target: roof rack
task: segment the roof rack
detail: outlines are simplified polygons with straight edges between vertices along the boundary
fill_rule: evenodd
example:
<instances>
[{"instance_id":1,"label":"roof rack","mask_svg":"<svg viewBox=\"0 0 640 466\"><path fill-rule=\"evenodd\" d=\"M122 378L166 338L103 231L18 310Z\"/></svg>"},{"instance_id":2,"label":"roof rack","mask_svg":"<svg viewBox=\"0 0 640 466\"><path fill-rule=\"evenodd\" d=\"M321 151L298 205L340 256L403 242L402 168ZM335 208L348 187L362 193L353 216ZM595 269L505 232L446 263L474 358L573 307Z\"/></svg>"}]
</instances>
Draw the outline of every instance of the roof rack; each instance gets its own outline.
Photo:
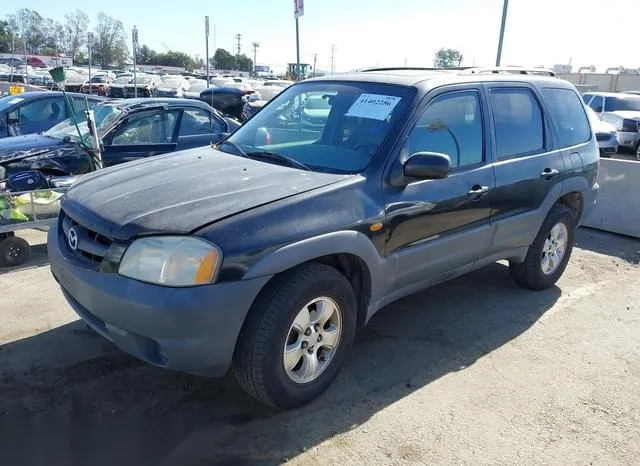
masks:
<instances>
[{"instance_id":1,"label":"roof rack","mask_svg":"<svg viewBox=\"0 0 640 466\"><path fill-rule=\"evenodd\" d=\"M382 68L370 68L357 71L362 72L387 71L398 71L402 70L419 71L459 71L471 69L473 67L459 67L445 68L423 67L384 67Z\"/></svg>"},{"instance_id":2,"label":"roof rack","mask_svg":"<svg viewBox=\"0 0 640 466\"><path fill-rule=\"evenodd\" d=\"M534 75L544 75L554 77L558 77L554 71L548 69L540 68L507 67L484 67L480 68L470 68L466 70L468 72L472 74L487 74L510 73L517 74Z\"/></svg>"}]
</instances>

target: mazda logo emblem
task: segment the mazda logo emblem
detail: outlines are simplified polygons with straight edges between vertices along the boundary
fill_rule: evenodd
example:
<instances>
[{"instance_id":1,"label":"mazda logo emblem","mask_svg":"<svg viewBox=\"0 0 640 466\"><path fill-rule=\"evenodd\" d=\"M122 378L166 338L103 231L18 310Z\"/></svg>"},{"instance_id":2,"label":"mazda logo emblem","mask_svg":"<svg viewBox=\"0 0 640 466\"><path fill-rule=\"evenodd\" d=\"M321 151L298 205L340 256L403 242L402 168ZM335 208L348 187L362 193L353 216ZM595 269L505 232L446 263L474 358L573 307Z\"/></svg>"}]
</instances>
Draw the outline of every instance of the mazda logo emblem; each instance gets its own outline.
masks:
<instances>
[{"instance_id":1,"label":"mazda logo emblem","mask_svg":"<svg viewBox=\"0 0 640 466\"><path fill-rule=\"evenodd\" d=\"M75 251L77 249L78 245L78 236L77 232L74 228L70 228L68 235L68 243L70 248Z\"/></svg>"}]
</instances>

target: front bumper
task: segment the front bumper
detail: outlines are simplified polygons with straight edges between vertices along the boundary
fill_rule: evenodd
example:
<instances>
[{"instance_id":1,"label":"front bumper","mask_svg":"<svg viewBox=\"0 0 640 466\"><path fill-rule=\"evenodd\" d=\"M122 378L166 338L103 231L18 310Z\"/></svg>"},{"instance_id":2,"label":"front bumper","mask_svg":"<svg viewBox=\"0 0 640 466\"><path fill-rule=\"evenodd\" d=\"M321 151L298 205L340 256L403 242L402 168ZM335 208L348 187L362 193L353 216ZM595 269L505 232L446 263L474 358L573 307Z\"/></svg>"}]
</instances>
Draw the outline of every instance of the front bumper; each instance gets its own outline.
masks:
<instances>
[{"instance_id":1,"label":"front bumper","mask_svg":"<svg viewBox=\"0 0 640 466\"><path fill-rule=\"evenodd\" d=\"M74 258L58 228L52 227L48 234L48 250L51 272L59 284L66 299L78 315L92 328L126 352L146 362L159 367L202 375L217 376L223 375L230 367L236 342L247 313L257 295L270 277L265 277L191 288L170 288L141 282L112 273L105 273L86 269L74 263Z\"/></svg>"}]
</instances>

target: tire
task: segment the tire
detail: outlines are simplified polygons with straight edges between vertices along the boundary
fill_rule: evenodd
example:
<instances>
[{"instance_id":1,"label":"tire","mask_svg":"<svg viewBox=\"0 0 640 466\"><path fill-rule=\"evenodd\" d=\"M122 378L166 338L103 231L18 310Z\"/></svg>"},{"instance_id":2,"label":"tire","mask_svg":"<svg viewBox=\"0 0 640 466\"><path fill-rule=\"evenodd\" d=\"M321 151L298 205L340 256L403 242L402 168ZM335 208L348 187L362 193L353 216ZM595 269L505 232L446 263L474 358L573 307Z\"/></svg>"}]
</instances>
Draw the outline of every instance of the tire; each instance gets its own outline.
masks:
<instances>
[{"instance_id":1,"label":"tire","mask_svg":"<svg viewBox=\"0 0 640 466\"><path fill-rule=\"evenodd\" d=\"M316 263L308 263L285 272L273 280L254 303L240 334L234 357L233 369L237 380L246 392L260 401L274 407L282 409L292 409L306 404L318 397L330 386L337 375L353 342L356 326L356 298L351 285L344 275L332 267ZM303 334L295 329L301 313L314 301L325 298L335 306L326 308L335 310L331 317L336 324L329 325L329 321L315 333ZM288 370L285 366L285 349L297 346L301 347L299 363ZM305 375L304 366L311 373L309 361L314 358L321 368L314 379L303 381L294 379ZM319 343L326 326L326 341L336 341L332 352ZM317 316L315 310L306 314L312 317ZM304 339L314 339L305 345Z\"/></svg>"},{"instance_id":2,"label":"tire","mask_svg":"<svg viewBox=\"0 0 640 466\"><path fill-rule=\"evenodd\" d=\"M31 254L31 249L29 243L22 238L13 236L9 236L0 241L0 267L11 267L20 265L27 261Z\"/></svg>"},{"instance_id":3,"label":"tire","mask_svg":"<svg viewBox=\"0 0 640 466\"><path fill-rule=\"evenodd\" d=\"M551 209L528 252L524 262L520 263L510 262L509 267L512 279L520 286L534 290L543 290L549 288L555 284L563 273L570 258L575 238L575 220L572 212L566 205L557 204ZM547 267L547 273L542 269L554 261L548 262L544 261L543 253L553 230L558 225L564 225L566 238L561 259L555 263L555 268L551 271Z\"/></svg>"},{"instance_id":4,"label":"tire","mask_svg":"<svg viewBox=\"0 0 640 466\"><path fill-rule=\"evenodd\" d=\"M640 161L640 143L639 141L635 148L635 155L638 161Z\"/></svg>"}]
</instances>

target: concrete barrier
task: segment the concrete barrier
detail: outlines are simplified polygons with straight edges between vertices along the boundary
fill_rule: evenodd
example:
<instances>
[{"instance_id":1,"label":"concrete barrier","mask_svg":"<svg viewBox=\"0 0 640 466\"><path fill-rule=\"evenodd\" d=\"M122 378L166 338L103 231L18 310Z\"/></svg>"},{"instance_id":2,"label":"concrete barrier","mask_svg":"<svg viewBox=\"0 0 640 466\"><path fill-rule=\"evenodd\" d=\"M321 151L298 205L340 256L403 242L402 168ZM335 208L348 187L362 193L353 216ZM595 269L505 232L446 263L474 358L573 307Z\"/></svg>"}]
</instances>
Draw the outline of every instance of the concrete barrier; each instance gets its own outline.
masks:
<instances>
[{"instance_id":1,"label":"concrete barrier","mask_svg":"<svg viewBox=\"0 0 640 466\"><path fill-rule=\"evenodd\" d=\"M640 162L611 159L601 159L598 180L600 188L596 205L582 224L584 226L640 238Z\"/></svg>"}]
</instances>

